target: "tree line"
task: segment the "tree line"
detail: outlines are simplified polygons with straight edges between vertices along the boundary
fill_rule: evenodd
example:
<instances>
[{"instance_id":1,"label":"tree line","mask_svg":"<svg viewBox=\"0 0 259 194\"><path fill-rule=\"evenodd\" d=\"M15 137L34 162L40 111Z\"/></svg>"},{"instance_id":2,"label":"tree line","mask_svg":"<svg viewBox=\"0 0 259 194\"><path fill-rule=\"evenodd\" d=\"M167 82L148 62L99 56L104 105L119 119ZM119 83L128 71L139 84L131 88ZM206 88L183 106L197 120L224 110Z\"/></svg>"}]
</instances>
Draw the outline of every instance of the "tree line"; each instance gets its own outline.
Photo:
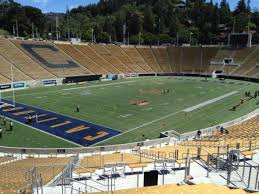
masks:
<instances>
[{"instance_id":1,"label":"tree line","mask_svg":"<svg viewBox=\"0 0 259 194\"><path fill-rule=\"evenodd\" d=\"M28 6L23 6L11 0L0 0L0 33L5 34L18 35L23 37L30 38L34 35L36 37L65 40L71 37L79 37L84 41L91 41L108 43L111 42L122 42L132 44L177 44L187 43L196 44L218 44L226 42L228 34L232 32L239 33L251 31L254 35L254 42L256 42L259 32L259 11L250 7L250 0L240 0L233 11L226 0L222 0L219 4L212 1L200 0L188 0L184 1L178 0L101 0L96 4L92 4L85 6L80 6L61 14L52 13L44 14L39 9Z\"/></svg>"}]
</instances>

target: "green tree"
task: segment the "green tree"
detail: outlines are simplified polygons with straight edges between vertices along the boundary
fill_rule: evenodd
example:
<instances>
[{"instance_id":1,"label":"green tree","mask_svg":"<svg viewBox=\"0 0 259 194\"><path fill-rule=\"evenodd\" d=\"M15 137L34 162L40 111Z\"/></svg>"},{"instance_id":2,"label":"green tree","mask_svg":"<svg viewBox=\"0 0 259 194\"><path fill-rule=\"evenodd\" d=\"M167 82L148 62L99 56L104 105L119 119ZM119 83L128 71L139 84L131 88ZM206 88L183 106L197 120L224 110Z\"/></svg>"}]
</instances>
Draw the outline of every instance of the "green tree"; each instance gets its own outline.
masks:
<instances>
[{"instance_id":1,"label":"green tree","mask_svg":"<svg viewBox=\"0 0 259 194\"><path fill-rule=\"evenodd\" d=\"M96 41L99 43L109 43L110 42L110 38L109 34L105 32L102 32L98 34L96 38Z\"/></svg>"},{"instance_id":2,"label":"green tree","mask_svg":"<svg viewBox=\"0 0 259 194\"><path fill-rule=\"evenodd\" d=\"M160 43L161 44L169 44L174 43L173 40L174 39L167 34L161 34L158 36Z\"/></svg>"},{"instance_id":3,"label":"green tree","mask_svg":"<svg viewBox=\"0 0 259 194\"><path fill-rule=\"evenodd\" d=\"M131 37L130 35L129 43L132 44L137 45L139 42L139 36L137 35L132 35Z\"/></svg>"},{"instance_id":4,"label":"green tree","mask_svg":"<svg viewBox=\"0 0 259 194\"><path fill-rule=\"evenodd\" d=\"M144 13L144 20L143 27L145 32L148 32L153 33L154 31L155 19L152 9L150 5L149 5L145 8Z\"/></svg>"},{"instance_id":5,"label":"green tree","mask_svg":"<svg viewBox=\"0 0 259 194\"><path fill-rule=\"evenodd\" d=\"M235 27L235 32L241 32L245 31L249 21L249 10L247 8L245 0L239 0L238 4L235 10L234 11Z\"/></svg>"},{"instance_id":6,"label":"green tree","mask_svg":"<svg viewBox=\"0 0 259 194\"><path fill-rule=\"evenodd\" d=\"M139 33L141 30L142 32L142 25L143 21L140 13L136 12L137 13L132 13L127 15L127 25L129 34L135 35Z\"/></svg>"},{"instance_id":7,"label":"green tree","mask_svg":"<svg viewBox=\"0 0 259 194\"><path fill-rule=\"evenodd\" d=\"M153 45L157 43L158 39L158 37L151 33L145 33L144 35L143 33L142 39L143 37L144 44L149 45Z\"/></svg>"}]
</instances>

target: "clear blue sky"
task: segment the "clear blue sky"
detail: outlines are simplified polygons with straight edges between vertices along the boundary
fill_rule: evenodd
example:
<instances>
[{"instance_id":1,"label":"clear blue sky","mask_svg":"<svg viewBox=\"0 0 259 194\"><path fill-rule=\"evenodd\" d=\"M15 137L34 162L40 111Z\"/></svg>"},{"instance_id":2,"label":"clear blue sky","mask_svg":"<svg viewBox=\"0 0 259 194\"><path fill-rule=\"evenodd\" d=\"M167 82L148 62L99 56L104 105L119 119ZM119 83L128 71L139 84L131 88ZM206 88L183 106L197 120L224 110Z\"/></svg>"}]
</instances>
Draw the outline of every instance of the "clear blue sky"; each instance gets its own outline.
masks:
<instances>
[{"instance_id":1,"label":"clear blue sky","mask_svg":"<svg viewBox=\"0 0 259 194\"><path fill-rule=\"evenodd\" d=\"M85 5L98 2L98 0L17 0L15 1L23 5L29 5L40 8L43 12L65 12L66 10L67 4L70 9L76 7L80 5ZM259 9L259 0L251 0L251 7ZM228 0L229 3L232 9L234 9L235 8L238 1L239 0ZM213 2L219 2L222 0L213 0Z\"/></svg>"}]
</instances>

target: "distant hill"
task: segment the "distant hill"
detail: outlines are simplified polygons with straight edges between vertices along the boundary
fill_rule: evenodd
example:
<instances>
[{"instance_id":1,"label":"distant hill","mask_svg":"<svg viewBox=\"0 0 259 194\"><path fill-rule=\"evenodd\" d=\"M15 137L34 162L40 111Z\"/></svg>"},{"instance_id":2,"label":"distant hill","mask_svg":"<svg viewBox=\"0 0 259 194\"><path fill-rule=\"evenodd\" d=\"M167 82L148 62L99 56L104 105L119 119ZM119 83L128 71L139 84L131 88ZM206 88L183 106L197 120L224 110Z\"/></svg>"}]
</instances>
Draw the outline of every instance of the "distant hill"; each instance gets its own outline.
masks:
<instances>
[{"instance_id":1,"label":"distant hill","mask_svg":"<svg viewBox=\"0 0 259 194\"><path fill-rule=\"evenodd\" d=\"M80 37L86 41L91 41L93 32L96 42L128 42L131 44L137 44L140 38L142 44L174 44L177 40L179 43L204 44L217 44L225 41L228 34L232 32L234 27L234 32L245 32L248 28L255 33L254 38L258 37L259 29L259 15L258 11L252 11L248 1L244 0L239 0L238 4L235 10L231 11L227 0L222 0L220 4L214 4L213 1L207 2L204 0L188 0L184 1L178 0L100 0L99 3L86 6L80 6L71 10L64 14L49 13L44 15L36 8L20 5L11 0L0 0L0 9L4 9L0 16L0 27L12 34L14 25L18 22L19 28L19 35L22 36L30 37L32 33L32 22L38 30L40 36L44 38L51 38L56 39L56 34L59 34L61 39L65 40L69 37ZM52 37L47 36L52 31Z\"/></svg>"}]
</instances>

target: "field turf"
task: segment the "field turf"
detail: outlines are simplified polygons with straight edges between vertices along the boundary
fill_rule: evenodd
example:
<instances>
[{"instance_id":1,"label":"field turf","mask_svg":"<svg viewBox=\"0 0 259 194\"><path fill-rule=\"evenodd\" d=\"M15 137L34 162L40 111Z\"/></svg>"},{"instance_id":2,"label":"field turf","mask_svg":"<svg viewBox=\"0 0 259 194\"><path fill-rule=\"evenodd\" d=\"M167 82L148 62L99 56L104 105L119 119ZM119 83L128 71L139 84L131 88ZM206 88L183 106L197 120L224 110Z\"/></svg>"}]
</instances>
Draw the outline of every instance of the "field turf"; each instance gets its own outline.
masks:
<instances>
[{"instance_id":1,"label":"field turf","mask_svg":"<svg viewBox=\"0 0 259 194\"><path fill-rule=\"evenodd\" d=\"M100 82L91 82L83 84L35 88L31 89L16 91L16 101L33 106L52 111L102 125L121 131L121 135L111 138L96 145L103 145L132 142L155 138L159 136L160 132L173 129L181 133L199 129L222 123L237 118L250 112L258 108L255 99L249 101L242 105L234 112L228 110L233 106L239 103L245 92L258 90L258 84L248 82L231 80L222 81L211 79L205 82L204 78L176 77L149 77L145 78L127 79L114 81ZM76 147L76 145L43 133L18 123L15 123L14 132L4 131L3 137L0 141L0 145L15 147ZM230 96L220 100L211 103L187 113L183 111L185 109L232 92L237 92ZM144 106L131 105L141 101L146 101L148 104ZM11 100L11 92L1 94L3 97ZM80 113L75 111L76 105L80 105ZM169 93L164 94L164 89L169 89Z\"/></svg>"}]
</instances>

